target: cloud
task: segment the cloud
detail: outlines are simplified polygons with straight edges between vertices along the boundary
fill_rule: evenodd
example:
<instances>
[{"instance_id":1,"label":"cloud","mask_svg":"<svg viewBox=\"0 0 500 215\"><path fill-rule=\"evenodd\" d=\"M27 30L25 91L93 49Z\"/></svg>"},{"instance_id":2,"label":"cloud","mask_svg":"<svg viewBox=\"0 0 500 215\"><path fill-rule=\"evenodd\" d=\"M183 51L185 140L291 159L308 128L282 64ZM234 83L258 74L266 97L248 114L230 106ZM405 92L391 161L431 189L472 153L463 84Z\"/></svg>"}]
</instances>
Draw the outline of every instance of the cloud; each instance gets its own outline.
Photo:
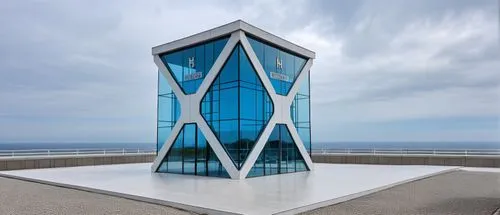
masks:
<instances>
[{"instance_id":1,"label":"cloud","mask_svg":"<svg viewBox=\"0 0 500 215\"><path fill-rule=\"evenodd\" d=\"M84 1L6 1L0 7L0 38L0 141L127 141L154 142L156 122L156 68L152 62L151 47L240 19L315 51L317 55L312 72L313 138L318 141L371 139L375 136L364 123L394 123L412 119L482 117L497 119L500 114L500 74L498 24L498 3L494 1L305 1L252 1L238 2L221 0L216 3L201 1L187 3L175 1L106 1L98 4ZM487 140L500 140L493 134L500 126L491 125L473 133L469 137ZM463 131L446 131L447 139L458 140L465 138ZM438 132L410 136L414 139L440 139ZM402 135L389 130L378 135L379 139L393 139ZM331 127L343 131L344 124L351 128L340 137L332 135ZM450 120L443 120L443 127L450 125Z\"/></svg>"}]
</instances>

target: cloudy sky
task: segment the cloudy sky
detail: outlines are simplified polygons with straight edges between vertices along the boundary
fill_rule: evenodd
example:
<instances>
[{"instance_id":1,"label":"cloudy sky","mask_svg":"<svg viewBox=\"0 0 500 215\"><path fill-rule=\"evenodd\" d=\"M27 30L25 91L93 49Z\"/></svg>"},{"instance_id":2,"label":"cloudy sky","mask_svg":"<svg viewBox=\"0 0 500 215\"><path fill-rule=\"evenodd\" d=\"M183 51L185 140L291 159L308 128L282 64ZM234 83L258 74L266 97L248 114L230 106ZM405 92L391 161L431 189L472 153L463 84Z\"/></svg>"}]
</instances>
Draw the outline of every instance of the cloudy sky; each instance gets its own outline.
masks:
<instances>
[{"instance_id":1,"label":"cloudy sky","mask_svg":"<svg viewBox=\"0 0 500 215\"><path fill-rule=\"evenodd\" d=\"M383 1L305 1L209 1L88 1L25 1L7 0L0 3L0 142L156 142L156 68L151 57L151 47L240 19L315 51L317 55L312 71L312 113L313 141L500 141L500 83L499 4L497 0Z\"/></svg>"}]
</instances>

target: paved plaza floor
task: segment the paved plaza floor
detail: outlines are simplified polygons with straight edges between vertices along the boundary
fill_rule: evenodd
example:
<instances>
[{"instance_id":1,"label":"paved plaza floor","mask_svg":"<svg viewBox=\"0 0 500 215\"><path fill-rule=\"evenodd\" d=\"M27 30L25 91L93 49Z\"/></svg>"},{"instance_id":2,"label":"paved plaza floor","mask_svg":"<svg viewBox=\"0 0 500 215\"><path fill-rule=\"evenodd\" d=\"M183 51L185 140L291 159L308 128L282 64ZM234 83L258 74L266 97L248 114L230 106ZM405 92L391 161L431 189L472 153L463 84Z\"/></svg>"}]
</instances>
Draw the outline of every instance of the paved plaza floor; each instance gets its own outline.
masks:
<instances>
[{"instance_id":1,"label":"paved plaza floor","mask_svg":"<svg viewBox=\"0 0 500 215\"><path fill-rule=\"evenodd\" d=\"M169 206L199 213L268 214L292 214L306 211L342 202L412 181L451 171L456 171L456 167L426 166L401 166L367 165L315 164L315 171L252 178L244 180L238 180L170 174L150 174L150 164L122 164L114 165L22 170L1 172L4 176L46 184L72 188L96 193L112 195L129 199Z\"/></svg>"}]
</instances>

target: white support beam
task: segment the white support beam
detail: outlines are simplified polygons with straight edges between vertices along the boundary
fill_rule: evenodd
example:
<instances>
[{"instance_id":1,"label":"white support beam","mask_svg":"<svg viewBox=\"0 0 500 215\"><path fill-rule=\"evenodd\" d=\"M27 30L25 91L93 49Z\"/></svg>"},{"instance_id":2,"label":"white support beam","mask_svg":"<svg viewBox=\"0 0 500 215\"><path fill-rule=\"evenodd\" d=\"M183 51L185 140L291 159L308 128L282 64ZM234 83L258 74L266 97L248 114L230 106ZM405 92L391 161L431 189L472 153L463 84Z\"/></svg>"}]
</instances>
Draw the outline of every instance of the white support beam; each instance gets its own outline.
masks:
<instances>
[{"instance_id":1,"label":"white support beam","mask_svg":"<svg viewBox=\"0 0 500 215\"><path fill-rule=\"evenodd\" d=\"M276 100L276 92L264 69L262 64L261 64L256 55L247 38L245 33L241 34L240 42L248 57L251 63L255 69L257 74L262 82L262 83L264 87L267 91L273 102Z\"/></svg>"},{"instance_id":2,"label":"white support beam","mask_svg":"<svg viewBox=\"0 0 500 215\"><path fill-rule=\"evenodd\" d=\"M296 128L291 120L287 120L287 122L285 123L295 144L299 151L306 164L308 169L312 171L314 168L312 160L299 135Z\"/></svg>"},{"instance_id":3,"label":"white support beam","mask_svg":"<svg viewBox=\"0 0 500 215\"><path fill-rule=\"evenodd\" d=\"M175 95L178 99L184 99L182 98L186 96L185 95L183 91L176 81L175 77L173 77L172 73L167 69L166 65L162 62L161 58L157 55L154 56L154 61L162 75L164 76Z\"/></svg>"},{"instance_id":4,"label":"white support beam","mask_svg":"<svg viewBox=\"0 0 500 215\"><path fill-rule=\"evenodd\" d=\"M281 117L282 115L281 111L282 101L276 93L263 67L258 59L249 42L245 34L243 33L240 40L242 46L256 71L264 87L267 91L273 104L273 114L269 120L268 124L265 127L256 143L246 159L245 162L240 170L240 174L241 178L246 178L249 172L255 163L257 159L264 147L270 135L276 124L281 121Z\"/></svg>"},{"instance_id":5,"label":"white support beam","mask_svg":"<svg viewBox=\"0 0 500 215\"><path fill-rule=\"evenodd\" d=\"M202 132L210 146L215 153L222 165L228 173L230 175L231 179L240 179L240 175L238 170L234 164L232 160L226 152L221 143L220 143L215 135L207 123L202 117L201 114L197 123L198 127Z\"/></svg>"},{"instance_id":6,"label":"white support beam","mask_svg":"<svg viewBox=\"0 0 500 215\"><path fill-rule=\"evenodd\" d=\"M167 154L169 150L182 128L185 122L185 112L187 111L182 111L182 107L186 107L187 99L185 95L173 76L166 66L162 61L158 55L154 55L154 61L162 75L163 75L172 89L176 97L181 105L181 113L179 118L172 129L170 135L164 143L162 147L159 151L153 163L151 168L152 172L156 172L161 164L164 158Z\"/></svg>"},{"instance_id":7,"label":"white support beam","mask_svg":"<svg viewBox=\"0 0 500 215\"><path fill-rule=\"evenodd\" d=\"M295 96L298 92L300 88L300 86L303 81L309 74L310 68L311 68L313 63L311 58L305 64L299 74L299 75L294 82L288 93L287 98L287 102L291 105Z\"/></svg>"}]
</instances>

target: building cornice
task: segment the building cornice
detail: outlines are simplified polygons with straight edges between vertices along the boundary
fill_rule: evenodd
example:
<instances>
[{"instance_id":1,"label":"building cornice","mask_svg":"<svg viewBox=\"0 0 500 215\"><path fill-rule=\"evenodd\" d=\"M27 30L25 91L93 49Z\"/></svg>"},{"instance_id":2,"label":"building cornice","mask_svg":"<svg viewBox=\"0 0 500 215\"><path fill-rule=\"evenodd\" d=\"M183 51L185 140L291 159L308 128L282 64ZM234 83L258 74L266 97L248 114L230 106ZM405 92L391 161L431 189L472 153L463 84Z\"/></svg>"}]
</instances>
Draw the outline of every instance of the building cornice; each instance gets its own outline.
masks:
<instances>
[{"instance_id":1,"label":"building cornice","mask_svg":"<svg viewBox=\"0 0 500 215\"><path fill-rule=\"evenodd\" d=\"M269 43L291 52L305 57L315 59L315 52L312 51L290 42L282 38L272 34L254 26L247 23L241 20L238 20L194 35L193 35L177 40L157 46L152 48L152 54L157 55L176 50L182 48L190 46L208 41L225 36L228 36L232 33L238 31L243 31L252 36Z\"/></svg>"}]
</instances>

